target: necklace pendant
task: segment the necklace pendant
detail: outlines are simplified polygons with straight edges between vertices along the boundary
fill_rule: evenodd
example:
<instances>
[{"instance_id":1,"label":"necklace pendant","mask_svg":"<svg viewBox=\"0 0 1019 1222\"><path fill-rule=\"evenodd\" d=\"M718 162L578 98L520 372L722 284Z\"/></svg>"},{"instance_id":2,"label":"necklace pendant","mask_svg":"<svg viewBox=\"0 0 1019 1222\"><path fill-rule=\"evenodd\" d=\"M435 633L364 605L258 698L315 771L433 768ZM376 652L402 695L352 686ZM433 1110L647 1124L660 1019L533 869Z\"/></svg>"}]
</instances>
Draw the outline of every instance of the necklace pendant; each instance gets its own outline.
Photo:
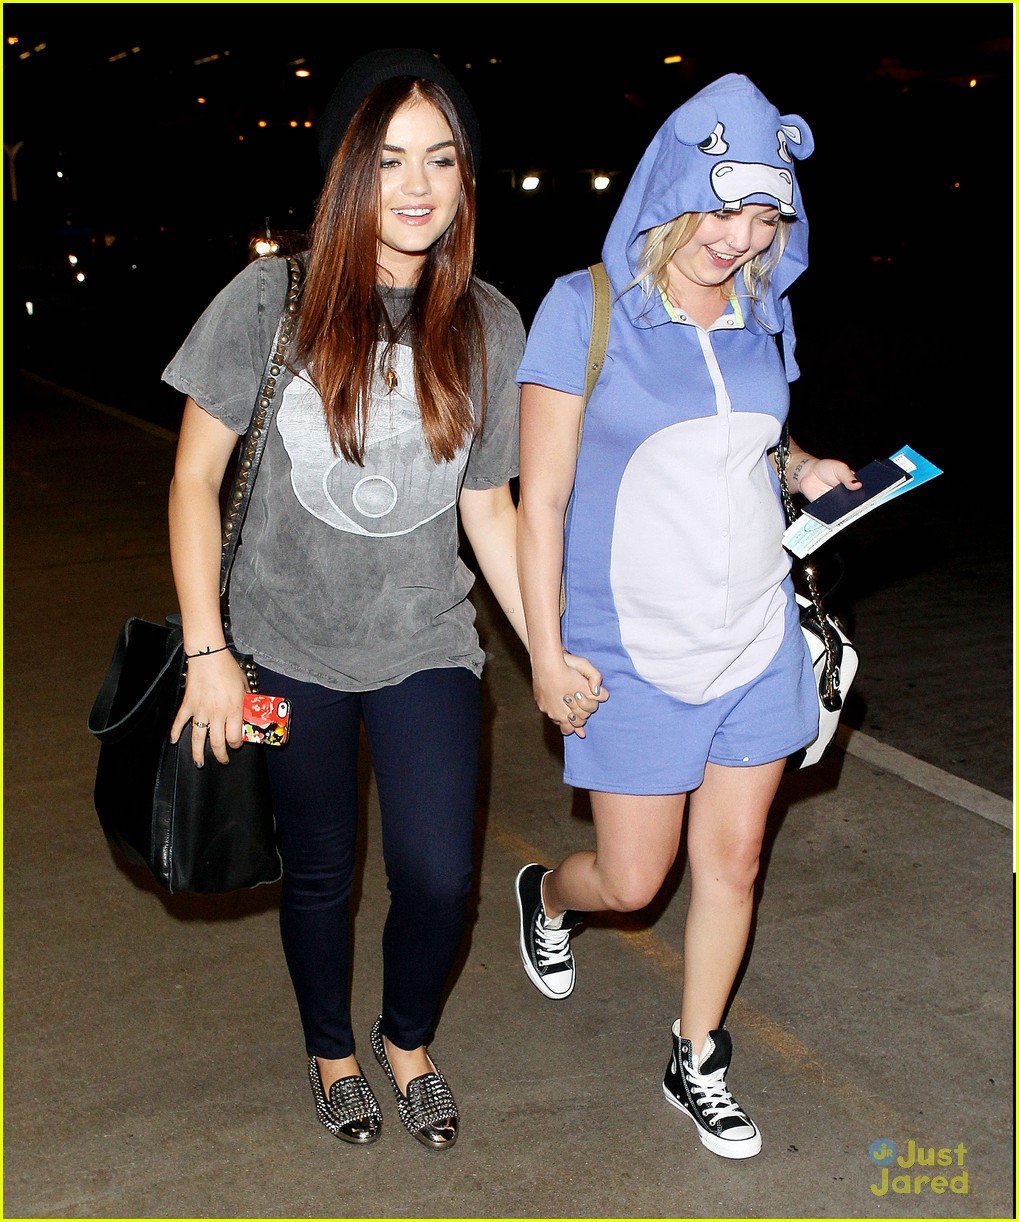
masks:
<instances>
[{"instance_id":1,"label":"necklace pendant","mask_svg":"<svg viewBox=\"0 0 1019 1222\"><path fill-rule=\"evenodd\" d=\"M384 381L390 393L398 387L398 377L396 372L391 366L384 371Z\"/></svg>"}]
</instances>

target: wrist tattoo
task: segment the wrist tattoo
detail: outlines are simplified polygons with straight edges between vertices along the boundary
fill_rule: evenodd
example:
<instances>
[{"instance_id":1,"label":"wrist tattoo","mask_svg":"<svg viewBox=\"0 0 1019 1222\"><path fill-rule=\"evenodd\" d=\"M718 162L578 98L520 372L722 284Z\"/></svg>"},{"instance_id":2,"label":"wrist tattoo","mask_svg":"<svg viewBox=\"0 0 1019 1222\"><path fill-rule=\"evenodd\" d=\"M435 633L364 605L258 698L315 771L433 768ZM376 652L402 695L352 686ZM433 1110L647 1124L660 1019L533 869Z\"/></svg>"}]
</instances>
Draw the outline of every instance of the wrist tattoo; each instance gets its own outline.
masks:
<instances>
[{"instance_id":1,"label":"wrist tattoo","mask_svg":"<svg viewBox=\"0 0 1019 1222\"><path fill-rule=\"evenodd\" d=\"M801 474L805 466L811 461L809 457L804 457L795 466L792 473L791 481L798 489Z\"/></svg>"}]
</instances>

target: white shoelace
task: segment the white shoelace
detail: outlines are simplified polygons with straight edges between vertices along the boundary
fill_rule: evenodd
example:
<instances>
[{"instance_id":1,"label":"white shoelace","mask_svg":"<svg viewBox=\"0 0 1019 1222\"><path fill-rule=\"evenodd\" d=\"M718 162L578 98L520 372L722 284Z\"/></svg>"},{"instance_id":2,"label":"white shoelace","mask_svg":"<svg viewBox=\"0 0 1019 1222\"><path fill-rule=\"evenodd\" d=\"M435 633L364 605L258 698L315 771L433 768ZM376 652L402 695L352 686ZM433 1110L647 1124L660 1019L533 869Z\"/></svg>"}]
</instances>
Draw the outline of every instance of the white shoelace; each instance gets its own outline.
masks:
<instances>
[{"instance_id":1,"label":"white shoelace","mask_svg":"<svg viewBox=\"0 0 1019 1222\"><path fill-rule=\"evenodd\" d=\"M689 1077L691 1093L709 1120L714 1121L730 1117L744 1120L749 1124L747 1116L734 1099L725 1084L724 1076L725 1069L721 1068L705 1076L690 1072Z\"/></svg>"},{"instance_id":2,"label":"white shoelace","mask_svg":"<svg viewBox=\"0 0 1019 1222\"><path fill-rule=\"evenodd\" d=\"M570 939L570 930L566 928L550 929L539 915L535 926L537 959L541 968L565 965L570 957L569 943Z\"/></svg>"}]
</instances>

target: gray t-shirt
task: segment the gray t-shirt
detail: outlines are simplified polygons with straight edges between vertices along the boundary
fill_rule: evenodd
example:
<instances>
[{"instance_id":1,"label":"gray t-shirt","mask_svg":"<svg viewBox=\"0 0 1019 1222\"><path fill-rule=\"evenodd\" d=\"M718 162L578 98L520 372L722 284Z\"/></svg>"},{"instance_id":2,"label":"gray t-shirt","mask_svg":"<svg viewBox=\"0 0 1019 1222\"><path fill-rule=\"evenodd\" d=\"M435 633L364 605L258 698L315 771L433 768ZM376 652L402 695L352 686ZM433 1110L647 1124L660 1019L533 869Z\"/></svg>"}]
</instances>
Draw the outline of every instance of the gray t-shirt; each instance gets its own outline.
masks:
<instances>
[{"instance_id":1,"label":"gray t-shirt","mask_svg":"<svg viewBox=\"0 0 1019 1222\"><path fill-rule=\"evenodd\" d=\"M474 627L474 609L466 597L475 579L459 558L456 503L461 486L481 490L506 484L518 470L518 389L513 378L523 352L524 332L517 309L492 287L476 280L486 339L488 397L483 431L450 462L435 463L426 446L414 389L412 349L402 342L394 350L397 387L390 392L376 374L363 468L332 451L320 397L306 377L287 374L277 381L278 409L268 437L231 576L230 611L237 646L279 673L339 690L362 691L395 684L424 669L464 666L480 675L484 659ZM269 258L252 262L212 300L162 377L240 435L246 431L265 361L283 303L287 281L285 260ZM393 325L398 327L414 290L382 289ZM481 386L472 383L471 398L478 410Z\"/></svg>"}]
</instances>

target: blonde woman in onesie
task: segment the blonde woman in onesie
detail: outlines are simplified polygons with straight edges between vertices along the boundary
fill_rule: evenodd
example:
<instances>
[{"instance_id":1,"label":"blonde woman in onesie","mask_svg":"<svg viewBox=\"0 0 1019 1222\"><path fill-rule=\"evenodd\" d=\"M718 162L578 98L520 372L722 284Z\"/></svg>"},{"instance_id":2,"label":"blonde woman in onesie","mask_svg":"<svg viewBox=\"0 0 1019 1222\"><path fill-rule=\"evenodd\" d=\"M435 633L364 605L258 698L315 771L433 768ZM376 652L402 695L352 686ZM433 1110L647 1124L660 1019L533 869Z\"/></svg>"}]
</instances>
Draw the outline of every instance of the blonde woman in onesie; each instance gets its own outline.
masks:
<instances>
[{"instance_id":1,"label":"blonde woman in onesie","mask_svg":"<svg viewBox=\"0 0 1019 1222\"><path fill-rule=\"evenodd\" d=\"M813 741L818 731L818 701L781 539L784 523L773 453L789 408L788 382L798 376L787 290L807 264L807 223L793 165L813 150L812 132L798 115L781 114L744 76L729 75L709 85L675 112L656 135L629 184L602 250L613 293L607 359L585 412L582 445L577 443L592 313L592 290L586 270L557 279L537 314L517 377L523 388L518 558L537 703L565 735L565 780L591 792L596 851L574 853L552 870L533 862L517 876L520 952L530 981L551 1000L568 998L576 980L569 934L586 911L635 911L653 900L674 860L685 815L692 891L685 928L682 999L663 1085L665 1100L693 1121L702 1144L723 1158L748 1158L761 1150L761 1132L726 1084L733 1046L722 1021L748 942L763 829L787 756ZM835 485L859 486L847 464L807 454L792 442L790 490L812 500ZM603 678L598 690L563 698L564 649L590 659ZM588 723L592 695L606 702ZM566 610L560 619L560 579L565 580Z\"/></svg>"}]
</instances>

